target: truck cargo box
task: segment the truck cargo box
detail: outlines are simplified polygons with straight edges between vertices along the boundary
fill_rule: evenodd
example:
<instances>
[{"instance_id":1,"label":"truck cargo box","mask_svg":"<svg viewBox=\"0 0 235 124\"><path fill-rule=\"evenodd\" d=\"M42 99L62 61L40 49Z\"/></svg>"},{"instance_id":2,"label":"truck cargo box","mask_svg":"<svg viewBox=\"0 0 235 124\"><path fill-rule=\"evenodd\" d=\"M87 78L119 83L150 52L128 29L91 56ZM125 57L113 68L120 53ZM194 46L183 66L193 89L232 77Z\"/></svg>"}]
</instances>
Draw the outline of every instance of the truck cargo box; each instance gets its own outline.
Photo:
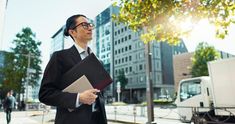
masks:
<instances>
[{"instance_id":1,"label":"truck cargo box","mask_svg":"<svg viewBox=\"0 0 235 124\"><path fill-rule=\"evenodd\" d=\"M212 93L213 97L214 107L223 107L230 108L235 107L235 65L235 58L228 58L230 59L226 59L209 62L208 63L209 76L210 76L212 84ZM228 112L232 112L234 116L235 112L235 109L227 109L227 111L220 109L216 109L215 112L216 115L227 115L232 114Z\"/></svg>"}]
</instances>

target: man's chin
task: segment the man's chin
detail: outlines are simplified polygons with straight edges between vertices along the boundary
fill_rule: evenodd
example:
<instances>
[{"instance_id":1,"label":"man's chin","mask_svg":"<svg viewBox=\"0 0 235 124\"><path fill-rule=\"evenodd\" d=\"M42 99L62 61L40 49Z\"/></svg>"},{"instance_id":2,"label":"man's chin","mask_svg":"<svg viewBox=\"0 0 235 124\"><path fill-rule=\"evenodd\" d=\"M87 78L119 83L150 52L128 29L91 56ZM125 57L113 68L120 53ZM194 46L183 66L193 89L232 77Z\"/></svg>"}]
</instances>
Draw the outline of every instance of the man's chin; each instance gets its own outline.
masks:
<instances>
[{"instance_id":1,"label":"man's chin","mask_svg":"<svg viewBox=\"0 0 235 124\"><path fill-rule=\"evenodd\" d=\"M92 37L86 39L89 41L92 40Z\"/></svg>"}]
</instances>

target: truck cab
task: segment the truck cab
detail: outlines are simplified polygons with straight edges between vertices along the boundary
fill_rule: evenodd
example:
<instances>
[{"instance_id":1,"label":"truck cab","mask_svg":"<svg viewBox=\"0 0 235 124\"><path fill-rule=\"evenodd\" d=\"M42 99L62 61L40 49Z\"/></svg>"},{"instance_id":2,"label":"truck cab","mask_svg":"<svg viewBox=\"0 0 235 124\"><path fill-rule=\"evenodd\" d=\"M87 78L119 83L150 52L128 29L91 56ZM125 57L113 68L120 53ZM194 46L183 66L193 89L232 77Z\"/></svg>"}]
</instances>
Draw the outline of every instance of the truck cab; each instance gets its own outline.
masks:
<instances>
[{"instance_id":1,"label":"truck cab","mask_svg":"<svg viewBox=\"0 0 235 124\"><path fill-rule=\"evenodd\" d=\"M200 112L205 112L209 111L209 107L211 106L212 100L210 90L210 78L205 76L204 77L200 77L187 79L182 80L179 85L177 97L176 102L177 106L181 121L184 122L190 122L192 118L194 108L201 108L201 109L197 110ZM202 106L203 107L205 108L202 109Z\"/></svg>"}]
</instances>

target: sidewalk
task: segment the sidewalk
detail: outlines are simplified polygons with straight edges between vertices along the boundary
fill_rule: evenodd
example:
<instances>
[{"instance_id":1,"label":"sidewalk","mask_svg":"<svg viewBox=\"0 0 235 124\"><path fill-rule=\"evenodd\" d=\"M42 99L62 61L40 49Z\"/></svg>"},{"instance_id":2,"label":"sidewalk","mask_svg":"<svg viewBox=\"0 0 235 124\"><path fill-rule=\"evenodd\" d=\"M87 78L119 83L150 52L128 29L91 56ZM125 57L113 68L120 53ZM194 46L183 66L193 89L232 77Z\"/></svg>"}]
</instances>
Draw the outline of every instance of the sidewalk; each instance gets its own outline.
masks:
<instances>
[{"instance_id":1,"label":"sidewalk","mask_svg":"<svg viewBox=\"0 0 235 124\"><path fill-rule=\"evenodd\" d=\"M107 114L107 117L110 122L119 122L125 124L145 124L147 121L147 117L143 117L137 116L139 117L134 118L134 116L126 115L116 115L116 118L114 114ZM164 118L155 118L155 122L158 124L186 124L179 121L179 120Z\"/></svg>"},{"instance_id":2,"label":"sidewalk","mask_svg":"<svg viewBox=\"0 0 235 124\"><path fill-rule=\"evenodd\" d=\"M42 124L38 122L37 121L30 118L30 116L34 114L38 114L40 112L36 111L28 111L30 112L22 111L13 111L11 117L12 115L12 119L10 124ZM6 113L1 111L0 114L0 120L1 124L7 124L6 119Z\"/></svg>"},{"instance_id":3,"label":"sidewalk","mask_svg":"<svg viewBox=\"0 0 235 124\"><path fill-rule=\"evenodd\" d=\"M12 114L12 120L10 124L54 124L53 119L54 121L55 114L55 110L51 110L51 111L43 116L42 117L43 113L42 111L13 111ZM147 117L139 116L138 115L135 119L134 116L122 114L117 114L115 117L115 115L111 113L107 113L107 117L109 122L109 124L113 124L113 122L117 122L117 124L145 124L147 121ZM155 122L157 122L157 124L185 124L183 123L182 123L178 120L166 118L155 118ZM5 118L6 114L4 112L0 112L0 120L1 124L6 124L6 120Z\"/></svg>"}]
</instances>

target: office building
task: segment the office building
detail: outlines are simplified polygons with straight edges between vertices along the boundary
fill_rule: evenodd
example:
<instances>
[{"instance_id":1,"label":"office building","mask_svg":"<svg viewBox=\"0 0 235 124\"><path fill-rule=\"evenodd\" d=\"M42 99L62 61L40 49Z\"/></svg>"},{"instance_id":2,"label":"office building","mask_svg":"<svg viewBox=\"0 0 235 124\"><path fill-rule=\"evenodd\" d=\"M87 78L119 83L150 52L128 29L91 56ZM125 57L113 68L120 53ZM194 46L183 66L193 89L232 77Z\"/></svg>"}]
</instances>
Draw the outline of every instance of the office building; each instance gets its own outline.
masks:
<instances>
[{"instance_id":1,"label":"office building","mask_svg":"<svg viewBox=\"0 0 235 124\"><path fill-rule=\"evenodd\" d=\"M114 40L114 25L112 17L112 15L118 13L118 8L111 5L111 6L106 9L96 16L94 21L96 27L94 33L95 31L95 39L96 53L97 57L101 60L106 70L110 73L111 77L113 77L113 65L114 67L112 60L113 62L113 46L114 46L112 41ZM110 86L105 89L105 96L108 97L112 99L115 91L114 90L114 84L111 84Z\"/></svg>"}]
</instances>

